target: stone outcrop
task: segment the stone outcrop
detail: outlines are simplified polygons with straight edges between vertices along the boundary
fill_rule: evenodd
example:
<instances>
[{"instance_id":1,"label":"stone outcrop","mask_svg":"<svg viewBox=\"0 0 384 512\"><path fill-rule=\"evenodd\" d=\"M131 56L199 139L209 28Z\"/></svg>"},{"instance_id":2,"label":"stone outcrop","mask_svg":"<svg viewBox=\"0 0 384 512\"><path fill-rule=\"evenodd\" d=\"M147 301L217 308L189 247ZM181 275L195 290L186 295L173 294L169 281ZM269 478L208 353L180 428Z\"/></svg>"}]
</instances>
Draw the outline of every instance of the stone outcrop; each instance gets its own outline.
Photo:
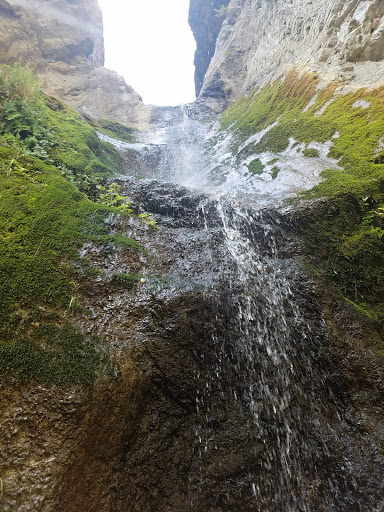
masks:
<instances>
[{"instance_id":1,"label":"stone outcrop","mask_svg":"<svg viewBox=\"0 0 384 512\"><path fill-rule=\"evenodd\" d=\"M326 83L336 79L344 86L357 88L367 86L377 86L384 82L384 14L381 0L362 1L358 0L314 0L310 2L303 0L288 2L284 0L230 0L224 21L217 39L216 50L205 76L201 92L202 97L217 98L216 107L220 109L253 89L279 77L294 67L299 70L315 73ZM217 26L213 23L210 33L212 38ZM206 3L202 0L198 4L202 6Z\"/></svg>"},{"instance_id":2,"label":"stone outcrop","mask_svg":"<svg viewBox=\"0 0 384 512\"><path fill-rule=\"evenodd\" d=\"M0 28L1 45L0 56L0 62L10 64L17 61L23 65L28 65L40 71L46 70L53 63L60 62L62 67L80 72L85 72L102 65L104 61L104 46L102 16L97 0L58 1L54 0L45 1L37 0L2 0L1 5L2 12Z\"/></svg>"},{"instance_id":3,"label":"stone outcrop","mask_svg":"<svg viewBox=\"0 0 384 512\"><path fill-rule=\"evenodd\" d=\"M0 0L0 63L11 65L15 62L29 66L37 71L44 85L44 90L49 94L56 96L87 114L99 119L110 119L133 127L144 128L148 126L151 109L143 104L141 97L115 72L104 68L104 48L102 14L96 0Z\"/></svg>"},{"instance_id":4,"label":"stone outcrop","mask_svg":"<svg viewBox=\"0 0 384 512\"><path fill-rule=\"evenodd\" d=\"M141 97L125 81L123 77L119 76L116 72L102 66L94 68L85 74L78 74L60 62L51 65L44 74L47 92L62 99L79 110L96 119L109 119L134 128L146 129L149 125L152 109L144 104Z\"/></svg>"},{"instance_id":5,"label":"stone outcrop","mask_svg":"<svg viewBox=\"0 0 384 512\"><path fill-rule=\"evenodd\" d=\"M226 8L230 0L191 0L189 12L189 23L193 32L197 45L194 61L195 67L195 84L196 96L200 93L206 71L215 52L217 37L225 18Z\"/></svg>"}]
</instances>

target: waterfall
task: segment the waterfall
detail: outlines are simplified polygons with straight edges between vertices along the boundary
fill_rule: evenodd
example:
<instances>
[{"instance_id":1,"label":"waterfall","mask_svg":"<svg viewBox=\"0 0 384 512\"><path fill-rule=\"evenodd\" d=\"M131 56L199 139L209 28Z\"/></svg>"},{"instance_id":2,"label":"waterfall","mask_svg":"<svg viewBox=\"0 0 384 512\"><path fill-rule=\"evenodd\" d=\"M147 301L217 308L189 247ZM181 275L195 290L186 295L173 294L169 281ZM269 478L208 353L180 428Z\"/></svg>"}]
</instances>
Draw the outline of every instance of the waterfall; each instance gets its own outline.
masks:
<instances>
[{"instance_id":1,"label":"waterfall","mask_svg":"<svg viewBox=\"0 0 384 512\"><path fill-rule=\"evenodd\" d=\"M380 512L384 503L377 495L380 477L376 471L369 486L365 480L365 460L374 465L377 449L373 440L360 434L351 425L349 408L335 392L331 384L334 368L329 350L327 329L319 311L310 280L297 266L295 241L289 231L289 218L273 196L260 202L233 181L231 190L214 190L207 174L212 163L204 152L204 143L211 135L212 127L191 118L186 108L173 111L169 124L142 135L143 146L152 145L151 154L156 154L156 164L151 181L138 183L128 178L121 179L135 201L156 215L160 225L169 230L168 243L182 254L182 262L174 264L168 274L167 287L159 282L142 292L168 301L178 294L196 293L207 306L207 318L196 319L206 325L204 339L196 345L185 345L193 381L191 402L193 407L183 425L192 444L188 453L189 466L182 508L171 509L181 511L303 512L336 511ZM200 254L189 252L196 245Z\"/></svg>"}]
</instances>

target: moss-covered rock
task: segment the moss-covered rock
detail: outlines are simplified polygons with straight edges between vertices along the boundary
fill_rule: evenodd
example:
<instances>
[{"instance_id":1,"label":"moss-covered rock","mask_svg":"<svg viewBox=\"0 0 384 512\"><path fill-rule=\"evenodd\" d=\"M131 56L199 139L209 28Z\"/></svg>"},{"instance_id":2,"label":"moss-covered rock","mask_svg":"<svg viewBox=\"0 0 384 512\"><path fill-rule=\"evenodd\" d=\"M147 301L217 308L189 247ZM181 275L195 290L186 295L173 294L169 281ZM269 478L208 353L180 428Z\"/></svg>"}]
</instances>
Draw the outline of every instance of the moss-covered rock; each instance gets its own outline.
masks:
<instances>
[{"instance_id":1,"label":"moss-covered rock","mask_svg":"<svg viewBox=\"0 0 384 512\"><path fill-rule=\"evenodd\" d=\"M98 120L86 115L83 115L83 119L91 126L95 129L106 135L121 141L134 143L136 140L134 136L135 132L135 129L126 126L114 121L104 119Z\"/></svg>"},{"instance_id":2,"label":"moss-covered rock","mask_svg":"<svg viewBox=\"0 0 384 512\"><path fill-rule=\"evenodd\" d=\"M111 157L113 151L107 143L101 143L92 127L85 123L74 109L53 98L43 96L30 72L16 65L13 69L5 66L0 72L0 317L0 377L12 372L24 379L31 377L59 384L74 382L90 385L99 369L106 368L101 340L83 335L68 321L68 316L81 309L81 299L78 292L79 271L86 263L79 258L78 248L86 242L129 252L140 252L142 247L134 240L118 232L112 231L105 222L105 217L131 215L130 202L118 192L119 185L107 187L102 184L117 170L116 161ZM30 112L27 122L21 115ZM89 264L88 273L93 270Z\"/></svg>"},{"instance_id":3,"label":"moss-covered rock","mask_svg":"<svg viewBox=\"0 0 384 512\"><path fill-rule=\"evenodd\" d=\"M293 145L332 142L328 156L338 160L340 168L326 170L322 175L323 180L316 186L302 195L306 198L329 197L326 215L316 215L301 229L312 261L312 271L332 281L344 297L369 319L370 327L367 338L369 344L374 337L374 350L382 352L384 344L381 340L384 333L384 237L383 211L384 201L384 161L383 157L384 87L374 90L363 89L340 95L336 94L337 83L330 84L327 88L318 90L318 76L308 75L299 76L293 71L282 81L278 81L239 100L222 114L222 129L229 129L235 132L237 145L242 144L252 135L274 125L251 150L255 154L268 151L278 153L286 150L294 139ZM320 156L318 149L306 147L303 152L304 157L312 158ZM273 167L271 176L276 179L278 167Z\"/></svg>"},{"instance_id":4,"label":"moss-covered rock","mask_svg":"<svg viewBox=\"0 0 384 512\"><path fill-rule=\"evenodd\" d=\"M303 156L307 158L315 158L320 157L320 151L314 148L307 148L303 150Z\"/></svg>"},{"instance_id":5,"label":"moss-covered rock","mask_svg":"<svg viewBox=\"0 0 384 512\"><path fill-rule=\"evenodd\" d=\"M260 159L254 159L248 164L248 168L251 175L258 175L262 174L264 170L264 166L261 161Z\"/></svg>"}]
</instances>

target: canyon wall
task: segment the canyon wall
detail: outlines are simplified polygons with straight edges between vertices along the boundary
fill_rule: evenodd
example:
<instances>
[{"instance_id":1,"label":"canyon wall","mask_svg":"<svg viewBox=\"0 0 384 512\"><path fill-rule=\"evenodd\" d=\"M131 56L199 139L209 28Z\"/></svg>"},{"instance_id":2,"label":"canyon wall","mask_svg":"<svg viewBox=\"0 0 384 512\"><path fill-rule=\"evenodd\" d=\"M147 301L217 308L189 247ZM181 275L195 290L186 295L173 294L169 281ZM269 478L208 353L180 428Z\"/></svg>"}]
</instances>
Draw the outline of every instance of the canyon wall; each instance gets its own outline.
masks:
<instances>
[{"instance_id":1,"label":"canyon wall","mask_svg":"<svg viewBox=\"0 0 384 512\"><path fill-rule=\"evenodd\" d=\"M11 65L16 62L36 70L44 85L44 90L49 94L56 96L92 117L110 119L135 127L145 127L148 122L151 109L144 105L140 96L115 72L104 67L104 46L102 13L96 0L66 0L62 1L52 0L0 0L0 63Z\"/></svg>"},{"instance_id":2,"label":"canyon wall","mask_svg":"<svg viewBox=\"0 0 384 512\"><path fill-rule=\"evenodd\" d=\"M48 68L86 72L104 64L104 47L102 14L96 0L64 1L59 2L54 0L45 1L37 0L2 0L0 5L1 13L1 62L12 65L16 61L23 65L29 65L39 70Z\"/></svg>"},{"instance_id":3,"label":"canyon wall","mask_svg":"<svg viewBox=\"0 0 384 512\"><path fill-rule=\"evenodd\" d=\"M217 38L215 53L211 60L201 87L201 96L211 100L219 110L253 89L281 76L294 67L300 71L318 74L324 83L338 80L343 86L355 88L370 86L377 87L384 82L384 14L381 0L315 0L311 1L303 0L288 1L282 0L231 0L226 9L222 9L224 20L217 36L217 23L211 21L215 13L213 4L210 9L210 17L206 16L206 30L211 38ZM199 0L190 14L192 27L196 25L201 9L206 6L204 0ZM207 35L195 31L198 48L202 46ZM196 76L200 81L199 69Z\"/></svg>"},{"instance_id":4,"label":"canyon wall","mask_svg":"<svg viewBox=\"0 0 384 512\"><path fill-rule=\"evenodd\" d=\"M0 247L1 360L0 510L33 512L281 512L378 512L383 510L383 342L384 168L382 95L371 93L328 104L337 86L315 96L320 87L337 78L344 89L381 85L382 6L373 1L191 0L190 22L197 39L196 88L202 92L195 106L149 109L119 75L103 67L101 16L95 1L0 1L3 62L35 65L47 91L91 115L145 128L151 120L162 126L123 143L117 132L97 136L72 109L51 98L45 111L52 123L38 132L43 143L50 142L48 128L57 125L52 146L30 146L27 159L9 122L1 136L0 171L4 233ZM280 205L285 179L296 193L312 188L324 168L334 181L322 192L330 197ZM227 110L219 123L201 123L190 116L197 112L221 111L239 97L296 67L298 71ZM201 167L217 186L206 193L169 182L193 175L202 189L203 178L195 173L201 158ZM267 185L274 192L261 207ZM328 152L336 163L330 172ZM214 162L203 158L212 150ZM300 158L300 173L293 165Z\"/></svg>"}]
</instances>

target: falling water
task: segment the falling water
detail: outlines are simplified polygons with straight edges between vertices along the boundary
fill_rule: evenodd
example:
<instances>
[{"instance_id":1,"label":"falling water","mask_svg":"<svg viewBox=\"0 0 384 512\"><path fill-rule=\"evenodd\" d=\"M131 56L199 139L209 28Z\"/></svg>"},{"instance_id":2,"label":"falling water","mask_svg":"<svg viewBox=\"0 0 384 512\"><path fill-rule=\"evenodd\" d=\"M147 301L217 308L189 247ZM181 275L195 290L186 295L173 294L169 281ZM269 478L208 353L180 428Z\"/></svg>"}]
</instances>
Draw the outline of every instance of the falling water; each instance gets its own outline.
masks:
<instances>
[{"instance_id":1,"label":"falling water","mask_svg":"<svg viewBox=\"0 0 384 512\"><path fill-rule=\"evenodd\" d=\"M216 349L216 361L211 374L206 375L206 382L197 395L197 405L204 408L205 401L209 404L205 411L205 418L215 416L214 406L208 398L215 387L221 389L230 366L232 385L231 392L240 417L247 417L248 442L259 467L256 473L249 475L249 493L254 495L253 510L268 510L273 502L277 510L293 511L300 510L309 511L313 509L305 503L309 450L305 441L299 434L305 422L303 415L309 414L312 421L318 421L315 407L319 405L313 391L312 378L313 351L310 327L297 305L287 277L292 270L284 267L285 263L279 256L274 233L277 227L264 218L265 214L238 199L222 197L213 199L222 224L226 247L233 261L233 273L228 285L234 306L233 310L236 333L233 337L234 343L218 339L215 333L211 340ZM208 421L197 429L200 443L200 456L203 462L205 453L214 445L217 450L214 430Z\"/></svg>"}]
</instances>

